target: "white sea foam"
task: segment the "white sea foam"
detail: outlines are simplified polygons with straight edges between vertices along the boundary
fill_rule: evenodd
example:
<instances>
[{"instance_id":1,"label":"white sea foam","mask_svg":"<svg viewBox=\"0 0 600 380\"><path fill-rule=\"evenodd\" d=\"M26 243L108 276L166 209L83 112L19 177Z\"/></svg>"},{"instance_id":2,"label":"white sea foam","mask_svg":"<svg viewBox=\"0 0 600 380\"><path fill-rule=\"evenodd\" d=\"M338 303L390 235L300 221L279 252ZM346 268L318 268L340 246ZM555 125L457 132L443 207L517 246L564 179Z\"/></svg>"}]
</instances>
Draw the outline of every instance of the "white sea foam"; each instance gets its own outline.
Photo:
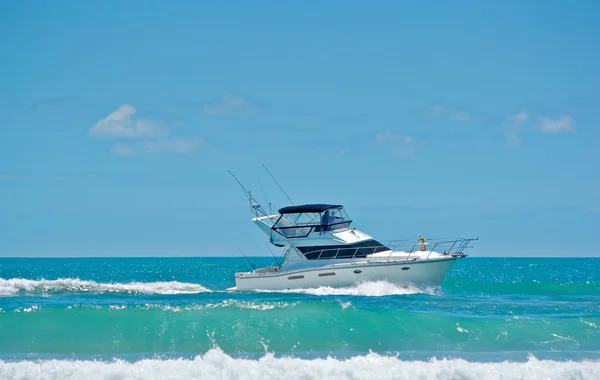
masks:
<instances>
[{"instance_id":1,"label":"white sea foam","mask_svg":"<svg viewBox=\"0 0 600 380\"><path fill-rule=\"evenodd\" d=\"M190 294L206 292L210 292L210 290L198 284L173 281L167 282L142 282L120 283L99 283L94 281L82 280L75 278L69 278L53 280L33 280L20 278L8 279L0 279L0 296L29 295L40 295L62 293L90 293L94 294L103 293L156 294Z\"/></svg>"},{"instance_id":2,"label":"white sea foam","mask_svg":"<svg viewBox=\"0 0 600 380\"><path fill-rule=\"evenodd\" d=\"M331 358L309 360L289 357L277 358L269 353L257 360L231 358L217 348L192 359L145 359L133 363L119 360L113 362L53 360L6 362L0 361L0 379L42 379L46 380L93 379L138 379L142 380L165 379L271 379L367 379L454 379L501 380L524 379L572 379L583 380L600 378L600 362L594 361L564 362L538 359L531 357L525 362L470 362L460 359L450 359L423 361L404 361L394 357L382 356L374 353L342 360Z\"/></svg>"},{"instance_id":3,"label":"white sea foam","mask_svg":"<svg viewBox=\"0 0 600 380\"><path fill-rule=\"evenodd\" d=\"M403 286L385 281L375 281L371 282L365 282L349 287L342 287L336 288L332 287L304 288L281 290L257 290L263 292L299 293L309 294L322 296L331 295L373 296L404 295L422 293L435 295L439 291L435 288L420 288L410 285Z\"/></svg>"},{"instance_id":4,"label":"white sea foam","mask_svg":"<svg viewBox=\"0 0 600 380\"><path fill-rule=\"evenodd\" d=\"M222 301L222 302L214 304L207 304L205 307L208 309L220 308L225 307L234 307L242 309L250 309L263 311L281 308L294 307L299 303L297 302L291 302L293 303L279 301L277 302L259 302L249 301L227 300Z\"/></svg>"}]
</instances>

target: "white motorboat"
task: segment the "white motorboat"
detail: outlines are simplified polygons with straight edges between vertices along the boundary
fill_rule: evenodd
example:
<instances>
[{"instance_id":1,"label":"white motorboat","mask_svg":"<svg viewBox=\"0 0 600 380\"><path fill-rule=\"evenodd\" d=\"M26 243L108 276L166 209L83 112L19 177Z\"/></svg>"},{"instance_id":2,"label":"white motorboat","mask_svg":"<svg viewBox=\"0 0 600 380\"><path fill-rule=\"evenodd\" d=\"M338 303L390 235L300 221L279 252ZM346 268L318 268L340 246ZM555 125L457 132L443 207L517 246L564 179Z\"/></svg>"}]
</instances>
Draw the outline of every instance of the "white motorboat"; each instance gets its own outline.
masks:
<instances>
[{"instance_id":1,"label":"white motorboat","mask_svg":"<svg viewBox=\"0 0 600 380\"><path fill-rule=\"evenodd\" d=\"M367 234L355 228L342 205L320 204L295 205L281 208L277 214L267 213L245 188L244 189L251 204L251 209L255 216L252 220L269 238L269 242L275 246L284 248L282 255L283 261L279 265L235 273L235 287L229 288L230 291L254 290L278 290L304 288L328 287L345 287L368 281L386 281L398 284L421 286L438 286L454 262L467 256L464 251L474 239L439 239L426 241L420 237L416 240L396 240L380 242Z\"/></svg>"}]
</instances>

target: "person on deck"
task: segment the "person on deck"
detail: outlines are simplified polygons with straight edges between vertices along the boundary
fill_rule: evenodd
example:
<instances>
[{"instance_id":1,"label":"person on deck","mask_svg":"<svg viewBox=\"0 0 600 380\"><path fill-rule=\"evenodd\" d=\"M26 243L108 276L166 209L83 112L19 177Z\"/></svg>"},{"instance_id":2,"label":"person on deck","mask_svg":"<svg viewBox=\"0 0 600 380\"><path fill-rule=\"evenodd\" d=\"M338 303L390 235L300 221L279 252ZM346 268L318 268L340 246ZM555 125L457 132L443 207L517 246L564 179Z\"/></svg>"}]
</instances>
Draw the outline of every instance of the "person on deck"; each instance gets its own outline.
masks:
<instances>
[{"instance_id":1,"label":"person on deck","mask_svg":"<svg viewBox=\"0 0 600 380\"><path fill-rule=\"evenodd\" d=\"M421 236L419 234L418 241L420 247L420 251L424 251L426 250L425 246L426 244L425 239Z\"/></svg>"},{"instance_id":2,"label":"person on deck","mask_svg":"<svg viewBox=\"0 0 600 380\"><path fill-rule=\"evenodd\" d=\"M329 225L331 221L330 218L329 210L326 210L322 216L321 221L322 231L326 231L329 229Z\"/></svg>"}]
</instances>

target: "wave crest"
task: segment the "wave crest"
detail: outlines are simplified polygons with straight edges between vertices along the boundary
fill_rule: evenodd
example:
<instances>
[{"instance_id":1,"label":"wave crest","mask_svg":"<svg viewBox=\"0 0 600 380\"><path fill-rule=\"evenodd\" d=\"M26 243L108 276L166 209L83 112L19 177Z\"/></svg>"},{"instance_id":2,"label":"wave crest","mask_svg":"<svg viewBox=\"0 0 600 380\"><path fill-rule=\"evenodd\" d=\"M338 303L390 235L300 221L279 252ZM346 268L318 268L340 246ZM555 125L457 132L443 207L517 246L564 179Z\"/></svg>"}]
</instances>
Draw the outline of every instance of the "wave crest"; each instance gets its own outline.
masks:
<instances>
[{"instance_id":1,"label":"wave crest","mask_svg":"<svg viewBox=\"0 0 600 380\"><path fill-rule=\"evenodd\" d=\"M330 295L372 296L404 295L415 294L424 294L437 295L439 290L433 287L421 288L411 285L401 285L384 281L374 281L370 282L363 282L351 287L331 287L327 286L315 288L304 288L281 290L256 290L262 292L295 293L301 293L321 296Z\"/></svg>"},{"instance_id":2,"label":"wave crest","mask_svg":"<svg viewBox=\"0 0 600 380\"><path fill-rule=\"evenodd\" d=\"M192 294L206 292L211 292L211 290L198 284L173 281L167 282L142 282L120 283L99 283L94 281L84 280L77 278L61 278L54 280L34 280L21 278L5 279L0 279L0 296L36 295L40 295L68 293L85 293L92 294L113 293L136 294Z\"/></svg>"},{"instance_id":3,"label":"wave crest","mask_svg":"<svg viewBox=\"0 0 600 380\"><path fill-rule=\"evenodd\" d=\"M374 353L342 360L330 357L323 359L303 359L291 357L276 357L271 353L267 353L258 360L232 358L217 347L192 359L144 359L134 362L116 360L111 362L70 360L51 360L8 362L0 361L0 378L61 379L103 379L108 378L131 379L153 378L168 379L193 378L246 379L355 379L359 378L394 379L501 379L505 380L542 378L563 379L600 379L600 361L563 361L541 360L531 357L525 362L471 362L461 359L448 359L424 361L404 361L394 356L384 356Z\"/></svg>"}]
</instances>

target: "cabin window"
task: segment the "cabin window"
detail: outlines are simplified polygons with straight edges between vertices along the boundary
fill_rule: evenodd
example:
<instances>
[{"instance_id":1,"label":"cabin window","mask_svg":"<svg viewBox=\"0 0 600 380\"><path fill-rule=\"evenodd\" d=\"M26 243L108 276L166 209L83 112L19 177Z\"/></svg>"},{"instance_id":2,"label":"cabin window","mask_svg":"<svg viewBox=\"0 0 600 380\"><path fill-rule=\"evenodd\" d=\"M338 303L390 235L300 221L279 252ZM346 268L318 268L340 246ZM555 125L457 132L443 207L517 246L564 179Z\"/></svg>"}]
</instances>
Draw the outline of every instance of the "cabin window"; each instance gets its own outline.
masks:
<instances>
[{"instance_id":1,"label":"cabin window","mask_svg":"<svg viewBox=\"0 0 600 380\"><path fill-rule=\"evenodd\" d=\"M369 240L351 244L339 245L313 246L297 247L305 256L308 260L337 259L345 259L357 257L365 257L368 255L380 252L388 251L391 249L375 240L371 239Z\"/></svg>"},{"instance_id":2,"label":"cabin window","mask_svg":"<svg viewBox=\"0 0 600 380\"><path fill-rule=\"evenodd\" d=\"M362 273L362 271L357 269L358 270L354 270L354 273L358 274Z\"/></svg>"},{"instance_id":3,"label":"cabin window","mask_svg":"<svg viewBox=\"0 0 600 380\"><path fill-rule=\"evenodd\" d=\"M298 275L296 276L290 276L289 275L288 280L303 279L305 277L302 275Z\"/></svg>"},{"instance_id":4,"label":"cabin window","mask_svg":"<svg viewBox=\"0 0 600 380\"><path fill-rule=\"evenodd\" d=\"M409 267L403 267L400 269L404 270L408 270L411 268Z\"/></svg>"},{"instance_id":5,"label":"cabin window","mask_svg":"<svg viewBox=\"0 0 600 380\"><path fill-rule=\"evenodd\" d=\"M319 277L332 276L336 275L335 274L335 272L330 272L326 273L323 273L319 274Z\"/></svg>"},{"instance_id":6,"label":"cabin window","mask_svg":"<svg viewBox=\"0 0 600 380\"><path fill-rule=\"evenodd\" d=\"M351 222L347 216L343 208L331 208L323 212L320 217L320 226L316 227L316 231L326 231L340 229L344 228L348 228Z\"/></svg>"},{"instance_id":7,"label":"cabin window","mask_svg":"<svg viewBox=\"0 0 600 380\"><path fill-rule=\"evenodd\" d=\"M310 233L312 228L310 227L302 227L304 228L296 227L292 227L290 228L281 228L279 229L283 235L287 238L298 238L307 237Z\"/></svg>"}]
</instances>

